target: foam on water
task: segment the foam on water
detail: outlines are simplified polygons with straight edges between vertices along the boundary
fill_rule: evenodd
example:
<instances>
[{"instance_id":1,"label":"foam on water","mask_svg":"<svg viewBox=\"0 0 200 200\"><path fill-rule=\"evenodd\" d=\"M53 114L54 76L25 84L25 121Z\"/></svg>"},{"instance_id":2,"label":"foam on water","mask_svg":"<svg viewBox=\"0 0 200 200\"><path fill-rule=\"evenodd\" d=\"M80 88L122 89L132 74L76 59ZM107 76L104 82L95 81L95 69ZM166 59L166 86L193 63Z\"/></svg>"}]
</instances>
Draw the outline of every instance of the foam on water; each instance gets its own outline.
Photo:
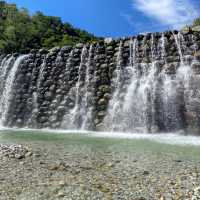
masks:
<instances>
[{"instance_id":1,"label":"foam on water","mask_svg":"<svg viewBox=\"0 0 200 200\"><path fill-rule=\"evenodd\" d=\"M30 134L36 133L40 133L61 134L70 134L79 135L87 137L105 138L121 139L142 140L147 140L155 142L174 145L183 146L200 146L200 138L199 136L185 135L180 135L182 134L176 132L172 133L161 133L157 134L141 133L133 133L113 132L97 132L93 131L75 130L60 130L54 129L56 130L50 129L28 129L24 128L20 129L10 128L0 127L0 133L7 133L5 132L12 133L18 132Z\"/></svg>"}]
</instances>

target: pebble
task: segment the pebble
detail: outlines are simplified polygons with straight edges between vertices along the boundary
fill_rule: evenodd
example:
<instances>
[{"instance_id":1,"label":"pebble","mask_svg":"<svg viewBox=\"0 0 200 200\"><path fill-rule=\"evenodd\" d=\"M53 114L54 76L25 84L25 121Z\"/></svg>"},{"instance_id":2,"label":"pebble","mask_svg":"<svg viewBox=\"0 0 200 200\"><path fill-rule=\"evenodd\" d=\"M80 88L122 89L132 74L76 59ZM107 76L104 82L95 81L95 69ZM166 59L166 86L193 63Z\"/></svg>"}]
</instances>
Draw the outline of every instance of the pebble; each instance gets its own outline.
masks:
<instances>
[{"instance_id":1,"label":"pebble","mask_svg":"<svg viewBox=\"0 0 200 200\"><path fill-rule=\"evenodd\" d=\"M200 200L200 186L199 188L200 177L196 174L200 174L199 167L200 163L182 159L181 165L175 165L173 161L180 159L175 157L172 159L171 155L156 156L134 152L125 154L109 152L109 154L105 152L86 152L78 150L79 153L71 151L65 156L60 148L57 149L50 146L48 151L43 147L38 151L31 150L33 156L34 153L41 155L35 159L30 159L31 154L24 145L18 146L12 150L12 145L3 147L5 154L0 159L1 164L0 173L0 193L2 199L46 199L50 200L63 199L97 199L101 200L108 199L117 199L122 200L126 199L141 200L170 200L174 199L185 200ZM17 157L20 155L24 155L23 161L10 158L6 155L13 155ZM4 150L9 148L9 152ZM42 152L48 152L47 154Z\"/></svg>"},{"instance_id":2,"label":"pebble","mask_svg":"<svg viewBox=\"0 0 200 200\"><path fill-rule=\"evenodd\" d=\"M25 157L29 157L32 156L33 153L29 151L29 153L28 151L25 155Z\"/></svg>"},{"instance_id":3,"label":"pebble","mask_svg":"<svg viewBox=\"0 0 200 200\"><path fill-rule=\"evenodd\" d=\"M151 173L148 171L143 171L143 175L149 175Z\"/></svg>"},{"instance_id":4,"label":"pebble","mask_svg":"<svg viewBox=\"0 0 200 200\"><path fill-rule=\"evenodd\" d=\"M59 197L64 197L66 195L61 191L59 191L57 195Z\"/></svg>"}]
</instances>

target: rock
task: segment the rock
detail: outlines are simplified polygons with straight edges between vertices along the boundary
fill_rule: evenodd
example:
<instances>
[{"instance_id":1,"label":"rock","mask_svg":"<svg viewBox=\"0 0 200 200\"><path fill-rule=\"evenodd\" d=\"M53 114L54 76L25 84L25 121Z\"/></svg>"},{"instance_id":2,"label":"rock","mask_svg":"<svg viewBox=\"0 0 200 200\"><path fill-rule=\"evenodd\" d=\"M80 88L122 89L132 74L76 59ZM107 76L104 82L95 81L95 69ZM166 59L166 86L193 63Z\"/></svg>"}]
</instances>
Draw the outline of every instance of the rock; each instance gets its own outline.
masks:
<instances>
[{"instance_id":1,"label":"rock","mask_svg":"<svg viewBox=\"0 0 200 200\"><path fill-rule=\"evenodd\" d=\"M195 188L194 188L191 200L200 200L200 186Z\"/></svg>"},{"instance_id":2,"label":"rock","mask_svg":"<svg viewBox=\"0 0 200 200\"><path fill-rule=\"evenodd\" d=\"M31 157L33 153L29 151L29 153L28 151L25 155L26 159L27 157Z\"/></svg>"},{"instance_id":3,"label":"rock","mask_svg":"<svg viewBox=\"0 0 200 200\"><path fill-rule=\"evenodd\" d=\"M195 57L200 59L200 51L196 51L198 52L195 52L194 57L195 55Z\"/></svg>"},{"instance_id":4,"label":"rock","mask_svg":"<svg viewBox=\"0 0 200 200\"><path fill-rule=\"evenodd\" d=\"M109 37L110 38L105 38L104 41L106 44L109 44L113 42L113 38Z\"/></svg>"},{"instance_id":5,"label":"rock","mask_svg":"<svg viewBox=\"0 0 200 200\"><path fill-rule=\"evenodd\" d=\"M98 112L98 117L101 117L99 118L106 116L107 112L105 111L102 111Z\"/></svg>"},{"instance_id":6,"label":"rock","mask_svg":"<svg viewBox=\"0 0 200 200\"><path fill-rule=\"evenodd\" d=\"M41 54L45 54L49 52L45 49L40 49L39 52Z\"/></svg>"},{"instance_id":7,"label":"rock","mask_svg":"<svg viewBox=\"0 0 200 200\"><path fill-rule=\"evenodd\" d=\"M147 200L147 199L143 197L139 197L138 200Z\"/></svg>"},{"instance_id":8,"label":"rock","mask_svg":"<svg viewBox=\"0 0 200 200\"><path fill-rule=\"evenodd\" d=\"M98 101L98 105L103 105L107 104L107 101L103 98Z\"/></svg>"},{"instance_id":9,"label":"rock","mask_svg":"<svg viewBox=\"0 0 200 200\"><path fill-rule=\"evenodd\" d=\"M19 154L15 154L15 158L18 159L23 159L24 157L24 155Z\"/></svg>"},{"instance_id":10,"label":"rock","mask_svg":"<svg viewBox=\"0 0 200 200\"><path fill-rule=\"evenodd\" d=\"M106 69L107 68L107 64L103 64L101 65L100 66L101 69Z\"/></svg>"},{"instance_id":11,"label":"rock","mask_svg":"<svg viewBox=\"0 0 200 200\"><path fill-rule=\"evenodd\" d=\"M107 163L107 166L112 168L113 166L114 168L115 164L111 162Z\"/></svg>"},{"instance_id":12,"label":"rock","mask_svg":"<svg viewBox=\"0 0 200 200\"><path fill-rule=\"evenodd\" d=\"M105 49L107 49L107 51L112 51L113 50L113 46L109 46Z\"/></svg>"},{"instance_id":13,"label":"rock","mask_svg":"<svg viewBox=\"0 0 200 200\"><path fill-rule=\"evenodd\" d=\"M36 157L41 157L40 153L35 153L34 152L33 157L38 158Z\"/></svg>"},{"instance_id":14,"label":"rock","mask_svg":"<svg viewBox=\"0 0 200 200\"><path fill-rule=\"evenodd\" d=\"M105 99L110 100L111 99L111 95L109 93L105 93L104 96Z\"/></svg>"},{"instance_id":15,"label":"rock","mask_svg":"<svg viewBox=\"0 0 200 200\"><path fill-rule=\"evenodd\" d=\"M13 55L14 57L18 57L20 55L18 53L14 53Z\"/></svg>"},{"instance_id":16,"label":"rock","mask_svg":"<svg viewBox=\"0 0 200 200\"><path fill-rule=\"evenodd\" d=\"M100 122L100 120L99 119L95 119L94 122L95 124L99 124Z\"/></svg>"},{"instance_id":17,"label":"rock","mask_svg":"<svg viewBox=\"0 0 200 200\"><path fill-rule=\"evenodd\" d=\"M65 106L59 106L58 108L58 112L60 112L64 113L66 109Z\"/></svg>"},{"instance_id":18,"label":"rock","mask_svg":"<svg viewBox=\"0 0 200 200\"><path fill-rule=\"evenodd\" d=\"M104 130L105 127L103 123L102 124L100 120L99 120L97 125L96 123L96 129L97 131L101 131Z\"/></svg>"},{"instance_id":19,"label":"rock","mask_svg":"<svg viewBox=\"0 0 200 200\"><path fill-rule=\"evenodd\" d=\"M46 164L45 162L41 160L40 162L39 160L39 164L43 165Z\"/></svg>"},{"instance_id":20,"label":"rock","mask_svg":"<svg viewBox=\"0 0 200 200\"><path fill-rule=\"evenodd\" d=\"M59 181L58 185L63 186L65 185L65 181L61 180L62 181Z\"/></svg>"},{"instance_id":21,"label":"rock","mask_svg":"<svg viewBox=\"0 0 200 200\"><path fill-rule=\"evenodd\" d=\"M142 40L144 37L144 35L143 34L139 34L137 37L138 40Z\"/></svg>"},{"instance_id":22,"label":"rock","mask_svg":"<svg viewBox=\"0 0 200 200\"><path fill-rule=\"evenodd\" d=\"M174 160L174 162L181 163L183 161L178 159L176 160Z\"/></svg>"},{"instance_id":23,"label":"rock","mask_svg":"<svg viewBox=\"0 0 200 200\"><path fill-rule=\"evenodd\" d=\"M101 85L99 88L100 91L104 93L109 93L110 91L110 86L108 85Z\"/></svg>"},{"instance_id":24,"label":"rock","mask_svg":"<svg viewBox=\"0 0 200 200\"><path fill-rule=\"evenodd\" d=\"M73 48L70 46L63 46L60 51L63 52L68 52Z\"/></svg>"},{"instance_id":25,"label":"rock","mask_svg":"<svg viewBox=\"0 0 200 200\"><path fill-rule=\"evenodd\" d=\"M46 167L49 168L47 169L54 171L54 170L58 170L59 166L56 164L52 164Z\"/></svg>"},{"instance_id":26,"label":"rock","mask_svg":"<svg viewBox=\"0 0 200 200\"><path fill-rule=\"evenodd\" d=\"M194 26L193 28L192 26L192 31L195 32L200 32L200 26Z\"/></svg>"},{"instance_id":27,"label":"rock","mask_svg":"<svg viewBox=\"0 0 200 200\"><path fill-rule=\"evenodd\" d=\"M78 45L77 43L75 47L80 49L83 48L84 44L82 43L78 43Z\"/></svg>"},{"instance_id":28,"label":"rock","mask_svg":"<svg viewBox=\"0 0 200 200\"><path fill-rule=\"evenodd\" d=\"M192 29L188 26L186 26L182 28L181 31L182 34L189 34L191 30Z\"/></svg>"},{"instance_id":29,"label":"rock","mask_svg":"<svg viewBox=\"0 0 200 200\"><path fill-rule=\"evenodd\" d=\"M60 51L60 47L55 47L51 49L48 51L51 53L58 53Z\"/></svg>"},{"instance_id":30,"label":"rock","mask_svg":"<svg viewBox=\"0 0 200 200\"><path fill-rule=\"evenodd\" d=\"M60 198L65 196L64 192L60 191L59 191L57 195L57 197L59 197Z\"/></svg>"},{"instance_id":31,"label":"rock","mask_svg":"<svg viewBox=\"0 0 200 200\"><path fill-rule=\"evenodd\" d=\"M47 166L48 169L54 171L54 170L58 170L63 171L68 169L70 167L67 165L64 164L66 163L60 162L52 164L51 164Z\"/></svg>"},{"instance_id":32,"label":"rock","mask_svg":"<svg viewBox=\"0 0 200 200\"><path fill-rule=\"evenodd\" d=\"M143 170L143 175L145 175L145 176L150 174L150 172L145 170L144 172Z\"/></svg>"},{"instance_id":33,"label":"rock","mask_svg":"<svg viewBox=\"0 0 200 200\"><path fill-rule=\"evenodd\" d=\"M37 52L37 50L35 49L31 49L30 52L30 54L36 54Z\"/></svg>"},{"instance_id":34,"label":"rock","mask_svg":"<svg viewBox=\"0 0 200 200\"><path fill-rule=\"evenodd\" d=\"M43 122L47 121L47 119L44 115L43 117L40 117L38 121L41 123L45 123Z\"/></svg>"}]
</instances>

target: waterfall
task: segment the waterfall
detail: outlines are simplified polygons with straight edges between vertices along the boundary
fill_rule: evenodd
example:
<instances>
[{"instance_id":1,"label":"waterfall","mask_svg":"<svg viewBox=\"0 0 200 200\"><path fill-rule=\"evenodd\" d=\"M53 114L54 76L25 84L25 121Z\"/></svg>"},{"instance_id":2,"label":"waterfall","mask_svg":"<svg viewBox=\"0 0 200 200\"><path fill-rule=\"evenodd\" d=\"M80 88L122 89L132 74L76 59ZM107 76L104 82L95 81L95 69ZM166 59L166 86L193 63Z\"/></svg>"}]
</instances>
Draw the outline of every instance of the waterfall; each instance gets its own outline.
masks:
<instances>
[{"instance_id":1,"label":"waterfall","mask_svg":"<svg viewBox=\"0 0 200 200\"><path fill-rule=\"evenodd\" d=\"M156 83L155 78L157 72L156 65L154 59L155 55L154 42L154 38L152 34L151 45L152 61L151 65L147 65L144 63L137 64L136 59L136 55L138 51L138 42L136 38L134 41L130 40L130 56L129 60L130 60L129 66L131 74L131 80L129 85L126 91L124 99L123 98L121 103L119 96L121 92L120 87L121 66L118 64L116 72L118 73L117 79L115 81L116 86L117 84L116 90L113 95L110 106L112 107L108 108L108 113L110 113L112 121L110 122L114 128L111 130L120 131L129 131L133 130L138 131L151 131L150 129L152 128L154 113L154 92ZM118 56L118 63L120 58ZM120 56L120 50L119 53Z\"/></svg>"},{"instance_id":2,"label":"waterfall","mask_svg":"<svg viewBox=\"0 0 200 200\"><path fill-rule=\"evenodd\" d=\"M123 71L121 63L122 62L121 58L122 54L122 42L120 42L119 47L118 53L116 61L117 64L116 69L114 72L114 77L112 81L111 86L113 87L113 91L112 98L110 101L108 108L108 113L106 119L105 117L105 121L107 128L111 131L113 131L117 129L118 122L120 113L120 108L121 104L120 97L122 82Z\"/></svg>"},{"instance_id":3,"label":"waterfall","mask_svg":"<svg viewBox=\"0 0 200 200\"><path fill-rule=\"evenodd\" d=\"M78 78L77 82L75 86L75 96L74 107L70 111L64 118L64 122L62 123L66 123L67 128L72 129L77 129L81 127L82 119L83 121L82 117L81 108L82 100L83 100L81 95L85 94L84 87L87 83L86 82L87 70L88 66L87 63L87 59L88 49L84 46L81 53L81 59L80 64L78 68Z\"/></svg>"},{"instance_id":4,"label":"waterfall","mask_svg":"<svg viewBox=\"0 0 200 200\"><path fill-rule=\"evenodd\" d=\"M84 93L82 99L82 105L80 109L80 112L83 117L84 115L81 127L82 130L86 130L90 129L92 122L92 110L93 108L92 104L92 100L94 93L92 89L93 86L94 88L93 82L94 84L95 80L94 70L91 69L93 68L92 63L93 49L94 49L93 45L90 45L88 60L86 64L86 74L84 88ZM90 72L93 71L93 73Z\"/></svg>"},{"instance_id":5,"label":"waterfall","mask_svg":"<svg viewBox=\"0 0 200 200\"><path fill-rule=\"evenodd\" d=\"M149 33L145 35L139 35L135 37L105 41L100 41L93 44L78 44L74 46L57 47L49 50L33 50L28 56L15 54L11 55L1 55L0 62L0 124L6 126L12 127L45 128L91 130L126 132L162 132L183 131L189 133L199 133L200 127L200 57L199 53L200 49L200 37L198 33L188 32L190 33L170 32L160 33Z\"/></svg>"},{"instance_id":6,"label":"waterfall","mask_svg":"<svg viewBox=\"0 0 200 200\"><path fill-rule=\"evenodd\" d=\"M28 123L32 124L36 124L37 122L36 117L39 110L39 100L38 96L40 91L41 86L42 87L41 83L42 85L43 74L45 70L46 64L46 57L45 57L42 62L41 66L40 67L39 73L36 84L36 90L37 91L33 92L32 96L33 102L33 109L30 117L28 121Z\"/></svg>"},{"instance_id":7,"label":"waterfall","mask_svg":"<svg viewBox=\"0 0 200 200\"><path fill-rule=\"evenodd\" d=\"M0 79L1 81L0 86L0 90L2 94L2 90L3 90L6 79L8 72L9 71L11 66L14 59L14 57L12 56L8 57L9 58L5 57L2 61L0 69Z\"/></svg>"},{"instance_id":8,"label":"waterfall","mask_svg":"<svg viewBox=\"0 0 200 200\"><path fill-rule=\"evenodd\" d=\"M0 77L0 90L1 94L0 101L0 114L1 116L0 125L3 126L2 118L2 114L4 111L5 104L4 103L5 95L4 97L5 93L4 91L5 89L5 85L4 87L6 79L7 76L6 76L8 72L8 70L12 62L12 60L15 58L12 56L9 57L8 58L6 57L4 58L1 63L0 72L1 72Z\"/></svg>"},{"instance_id":9,"label":"waterfall","mask_svg":"<svg viewBox=\"0 0 200 200\"><path fill-rule=\"evenodd\" d=\"M184 57L182 50L183 37L180 33L177 35L173 34L180 59L180 67L176 70L175 74L169 74L166 70L170 67L166 60L165 38L163 33L156 43L154 34L151 34L150 47L151 64L143 63L138 63L137 59L138 49L138 42L137 38L129 42L134 45L130 45L131 50L129 59L131 68L131 80L125 94L124 99L120 99L120 82L119 78L121 75L121 66L117 65L116 69L117 77L114 81L116 88L108 108L108 113L105 119L112 126L111 130L119 131L154 132L161 130L166 131L177 130L183 128L184 121L183 116L185 109L183 105L184 95L189 86L189 80L192 75L192 71L191 67L184 64ZM159 62L164 63L164 68L160 69ZM110 116L111 120L108 120ZM119 56L118 61L119 63Z\"/></svg>"},{"instance_id":10,"label":"waterfall","mask_svg":"<svg viewBox=\"0 0 200 200\"><path fill-rule=\"evenodd\" d=\"M181 44L182 38L182 34L181 36L180 31L178 34L174 34L173 32L173 34L177 48L178 48L178 52L180 57L181 64L183 65L184 64L184 60L182 51L181 46L182 46Z\"/></svg>"},{"instance_id":11,"label":"waterfall","mask_svg":"<svg viewBox=\"0 0 200 200\"><path fill-rule=\"evenodd\" d=\"M136 92L138 85L139 75L139 71L138 65L136 61L136 56L138 52L138 40L134 38L133 45L129 47L131 47L130 56L131 64L130 62L131 72L131 80L127 90L127 92L124 99L123 110L122 120L123 122L123 128L124 130L126 126L128 130L129 129L132 127L132 123L133 117L138 117L138 119L135 118L134 121L138 123L139 115L141 113L137 113L137 110L133 110L134 108L132 107L134 100L136 100L137 97L135 96L134 98L134 93ZM132 115L132 112L136 113L135 114L135 116ZM137 103L137 102L138 101L134 102Z\"/></svg>"},{"instance_id":12,"label":"waterfall","mask_svg":"<svg viewBox=\"0 0 200 200\"><path fill-rule=\"evenodd\" d=\"M5 85L1 98L0 108L1 112L1 123L0 121L1 126L5 123L7 116L8 111L10 106L10 102L12 97L12 90L15 79L16 73L20 64L24 59L28 57L27 55L21 55L23 56L19 56L14 63L14 64L11 69L7 77L6 78ZM10 58L7 63L4 66L5 70L7 68L10 62Z\"/></svg>"}]
</instances>

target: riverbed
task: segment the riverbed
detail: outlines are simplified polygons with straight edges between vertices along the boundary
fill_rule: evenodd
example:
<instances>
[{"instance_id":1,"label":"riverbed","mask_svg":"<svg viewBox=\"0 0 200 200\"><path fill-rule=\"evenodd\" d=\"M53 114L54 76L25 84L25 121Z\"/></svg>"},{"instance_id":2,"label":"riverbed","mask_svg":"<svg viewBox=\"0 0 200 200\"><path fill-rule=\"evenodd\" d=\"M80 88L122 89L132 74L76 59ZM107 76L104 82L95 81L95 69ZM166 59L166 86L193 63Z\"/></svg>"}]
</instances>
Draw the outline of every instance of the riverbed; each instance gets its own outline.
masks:
<instances>
[{"instance_id":1,"label":"riverbed","mask_svg":"<svg viewBox=\"0 0 200 200\"><path fill-rule=\"evenodd\" d=\"M155 135L143 134L102 133L70 131L25 130L2 130L0 134L0 143L7 145L20 145L28 150L24 155L18 156L0 155L0 200L41 200L72 199L76 200L117 199L149 200L192 199L200 199L200 138L195 136L184 136L176 134L159 134Z\"/></svg>"}]
</instances>

